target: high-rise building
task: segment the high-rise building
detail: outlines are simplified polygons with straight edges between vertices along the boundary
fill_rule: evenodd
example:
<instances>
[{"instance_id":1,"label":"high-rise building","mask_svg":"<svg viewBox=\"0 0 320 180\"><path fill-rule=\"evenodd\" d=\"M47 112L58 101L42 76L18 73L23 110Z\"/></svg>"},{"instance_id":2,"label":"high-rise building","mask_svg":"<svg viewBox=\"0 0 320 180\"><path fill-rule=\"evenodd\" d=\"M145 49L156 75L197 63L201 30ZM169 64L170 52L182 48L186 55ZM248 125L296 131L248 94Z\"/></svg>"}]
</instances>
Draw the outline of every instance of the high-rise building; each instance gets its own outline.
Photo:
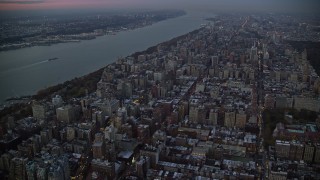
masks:
<instances>
[{"instance_id":1,"label":"high-rise building","mask_svg":"<svg viewBox=\"0 0 320 180\"><path fill-rule=\"evenodd\" d=\"M99 104L98 105L101 109L105 115L110 116L115 112L117 111L120 105L120 101L116 99L110 99L106 100Z\"/></svg>"},{"instance_id":2,"label":"high-rise building","mask_svg":"<svg viewBox=\"0 0 320 180\"><path fill-rule=\"evenodd\" d=\"M29 138L30 142L31 145L34 153L36 153L40 151L40 149L42 146L41 136L39 135L35 135Z\"/></svg>"},{"instance_id":3,"label":"high-rise building","mask_svg":"<svg viewBox=\"0 0 320 180\"><path fill-rule=\"evenodd\" d=\"M157 163L158 163L159 159L159 156L161 148L160 146L154 146L148 145L146 144L140 151L140 156L146 156L150 158L150 166L153 168L155 168Z\"/></svg>"},{"instance_id":4,"label":"high-rise building","mask_svg":"<svg viewBox=\"0 0 320 180\"><path fill-rule=\"evenodd\" d=\"M125 132L128 138L132 138L133 136L132 125L131 125L128 123L124 124L123 124L121 128L121 130L124 134Z\"/></svg>"},{"instance_id":5,"label":"high-rise building","mask_svg":"<svg viewBox=\"0 0 320 180\"><path fill-rule=\"evenodd\" d=\"M228 79L229 77L229 73L230 75L229 70L230 69L224 69L223 72L223 79Z\"/></svg>"},{"instance_id":6,"label":"high-rise building","mask_svg":"<svg viewBox=\"0 0 320 180\"><path fill-rule=\"evenodd\" d=\"M116 95L116 86L112 83L107 82L103 82L101 79L97 84L97 89L96 93L98 97L104 98L108 98L113 97Z\"/></svg>"},{"instance_id":7,"label":"high-rise building","mask_svg":"<svg viewBox=\"0 0 320 180\"><path fill-rule=\"evenodd\" d=\"M95 139L93 144L92 147L93 157L96 159L104 159L105 155L105 148L104 137L102 133L96 133L95 135Z\"/></svg>"},{"instance_id":8,"label":"high-rise building","mask_svg":"<svg viewBox=\"0 0 320 180\"><path fill-rule=\"evenodd\" d=\"M210 96L213 98L218 98L219 94L219 88L217 87L213 87L210 91Z\"/></svg>"},{"instance_id":9,"label":"high-rise building","mask_svg":"<svg viewBox=\"0 0 320 180\"><path fill-rule=\"evenodd\" d=\"M104 82L112 82L114 78L114 74L109 68L105 68L103 74L102 72L101 80Z\"/></svg>"},{"instance_id":10,"label":"high-rise building","mask_svg":"<svg viewBox=\"0 0 320 180\"><path fill-rule=\"evenodd\" d=\"M121 96L126 98L130 98L132 96L132 92L133 88L131 82L123 82L122 85L121 92Z\"/></svg>"},{"instance_id":11,"label":"high-rise building","mask_svg":"<svg viewBox=\"0 0 320 180\"><path fill-rule=\"evenodd\" d=\"M264 103L265 101L264 105L266 109L273 109L275 106L275 101L276 101L274 97L272 97L274 96L270 94L266 94L264 98Z\"/></svg>"},{"instance_id":12,"label":"high-rise building","mask_svg":"<svg viewBox=\"0 0 320 180\"><path fill-rule=\"evenodd\" d=\"M263 56L264 61L265 60L268 60L270 57L269 53L266 51Z\"/></svg>"},{"instance_id":13,"label":"high-rise building","mask_svg":"<svg viewBox=\"0 0 320 180\"><path fill-rule=\"evenodd\" d=\"M178 134L176 137L176 142L175 142L177 146L186 146L187 145L187 141L188 137L186 134Z\"/></svg>"},{"instance_id":14,"label":"high-rise building","mask_svg":"<svg viewBox=\"0 0 320 180\"><path fill-rule=\"evenodd\" d=\"M222 147L224 146L219 145L215 148L214 149L214 158L220 160L223 158L223 153L224 155L225 149Z\"/></svg>"},{"instance_id":15,"label":"high-rise building","mask_svg":"<svg viewBox=\"0 0 320 180\"><path fill-rule=\"evenodd\" d=\"M105 151L106 149L105 158L106 160L114 162L116 159L115 144L114 142L108 141L105 144Z\"/></svg>"},{"instance_id":16,"label":"high-rise building","mask_svg":"<svg viewBox=\"0 0 320 180\"><path fill-rule=\"evenodd\" d=\"M96 142L100 142L104 141L104 137L103 133L99 132L95 134L95 138L94 141Z\"/></svg>"},{"instance_id":17,"label":"high-rise building","mask_svg":"<svg viewBox=\"0 0 320 180\"><path fill-rule=\"evenodd\" d=\"M152 137L152 140L154 145L159 141L165 142L167 138L166 132L161 130L156 130L158 131L155 131Z\"/></svg>"},{"instance_id":18,"label":"high-rise building","mask_svg":"<svg viewBox=\"0 0 320 180\"><path fill-rule=\"evenodd\" d=\"M105 151L103 140L102 142L100 141L96 141L98 142L94 142L92 146L93 158L98 159L104 159L104 155Z\"/></svg>"},{"instance_id":19,"label":"high-rise building","mask_svg":"<svg viewBox=\"0 0 320 180\"><path fill-rule=\"evenodd\" d=\"M73 141L71 140L75 139L76 132L74 127L70 126L69 125L66 129L67 135L66 139L67 137L67 141Z\"/></svg>"},{"instance_id":20,"label":"high-rise building","mask_svg":"<svg viewBox=\"0 0 320 180\"><path fill-rule=\"evenodd\" d=\"M150 138L150 130L149 125L145 125L141 124L139 126L138 124L137 131L137 138L139 141L148 142L149 142Z\"/></svg>"},{"instance_id":21,"label":"high-rise building","mask_svg":"<svg viewBox=\"0 0 320 180\"><path fill-rule=\"evenodd\" d=\"M250 59L251 61L255 61L258 60L257 47L256 48L255 43L250 50Z\"/></svg>"},{"instance_id":22,"label":"high-rise building","mask_svg":"<svg viewBox=\"0 0 320 180\"><path fill-rule=\"evenodd\" d=\"M138 56L138 62L142 62L146 61L146 55L142 54Z\"/></svg>"},{"instance_id":23,"label":"high-rise building","mask_svg":"<svg viewBox=\"0 0 320 180\"><path fill-rule=\"evenodd\" d=\"M209 117L208 122L209 125L215 125L213 126L217 125L218 119L218 113L215 109L211 109L209 113Z\"/></svg>"},{"instance_id":24,"label":"high-rise building","mask_svg":"<svg viewBox=\"0 0 320 180\"><path fill-rule=\"evenodd\" d=\"M164 80L164 76L165 76L163 72L154 72L154 81L160 81Z\"/></svg>"},{"instance_id":25,"label":"high-rise building","mask_svg":"<svg viewBox=\"0 0 320 180\"><path fill-rule=\"evenodd\" d=\"M106 174L108 179L114 179L116 177L115 168L115 164L114 162L110 162L105 160L97 159L93 159L91 162L92 168L95 172L96 171Z\"/></svg>"},{"instance_id":26,"label":"high-rise building","mask_svg":"<svg viewBox=\"0 0 320 180\"><path fill-rule=\"evenodd\" d=\"M236 122L236 119L235 112L231 111L232 112L225 112L224 125L224 126L229 127L234 127Z\"/></svg>"},{"instance_id":27,"label":"high-rise building","mask_svg":"<svg viewBox=\"0 0 320 180\"><path fill-rule=\"evenodd\" d=\"M58 162L60 166L62 169L64 177L64 180L68 180L70 177L70 173L69 162L68 157L63 155L64 156L60 156L58 159Z\"/></svg>"},{"instance_id":28,"label":"high-rise building","mask_svg":"<svg viewBox=\"0 0 320 180\"><path fill-rule=\"evenodd\" d=\"M68 105L69 106L60 107L56 109L57 120L62 122L67 123L75 122L76 119L74 118L76 117L75 114L75 110L72 106Z\"/></svg>"},{"instance_id":29,"label":"high-rise building","mask_svg":"<svg viewBox=\"0 0 320 180\"><path fill-rule=\"evenodd\" d=\"M17 145L18 150L20 153L22 155L26 157L31 157L33 156L33 152L32 145L31 147L28 141L21 141L23 142Z\"/></svg>"},{"instance_id":30,"label":"high-rise building","mask_svg":"<svg viewBox=\"0 0 320 180\"><path fill-rule=\"evenodd\" d=\"M2 170L9 171L10 167L11 158L12 160L13 156L9 153L5 153L1 155L0 162L0 169Z\"/></svg>"},{"instance_id":31,"label":"high-rise building","mask_svg":"<svg viewBox=\"0 0 320 180\"><path fill-rule=\"evenodd\" d=\"M47 179L48 175L48 164L47 164L43 162L39 163L38 164L36 170L36 175L37 179Z\"/></svg>"},{"instance_id":32,"label":"high-rise building","mask_svg":"<svg viewBox=\"0 0 320 180\"><path fill-rule=\"evenodd\" d=\"M61 96L57 95L56 96L52 98L52 103L54 106L55 107L61 107L63 104L63 100Z\"/></svg>"},{"instance_id":33,"label":"high-rise building","mask_svg":"<svg viewBox=\"0 0 320 180\"><path fill-rule=\"evenodd\" d=\"M316 148L312 145L314 144L308 143L306 144L305 145L304 153L303 158L303 160L307 162L312 162L314 157L315 149Z\"/></svg>"},{"instance_id":34,"label":"high-rise building","mask_svg":"<svg viewBox=\"0 0 320 180\"><path fill-rule=\"evenodd\" d=\"M178 115L179 121L185 120L184 119L185 117L188 113L188 101L181 101L179 104L178 111Z\"/></svg>"},{"instance_id":35,"label":"high-rise building","mask_svg":"<svg viewBox=\"0 0 320 180\"><path fill-rule=\"evenodd\" d=\"M111 126L106 127L104 131L105 137L105 138L107 141L111 141L114 142L115 140L115 136L116 130L113 125L109 125Z\"/></svg>"},{"instance_id":36,"label":"high-rise building","mask_svg":"<svg viewBox=\"0 0 320 180\"><path fill-rule=\"evenodd\" d=\"M92 114L92 120L97 123L100 127L104 127L106 122L106 118L104 113L102 112L104 111L94 111Z\"/></svg>"},{"instance_id":37,"label":"high-rise building","mask_svg":"<svg viewBox=\"0 0 320 180\"><path fill-rule=\"evenodd\" d=\"M289 159L294 160L299 160L303 159L304 147L304 145L298 142L293 142L295 141L291 142L290 141L290 146Z\"/></svg>"},{"instance_id":38,"label":"high-rise building","mask_svg":"<svg viewBox=\"0 0 320 180\"><path fill-rule=\"evenodd\" d=\"M283 141L277 140L275 144L275 148L277 157L284 158L289 158L290 148L290 143L286 141Z\"/></svg>"},{"instance_id":39,"label":"high-rise building","mask_svg":"<svg viewBox=\"0 0 320 180\"><path fill-rule=\"evenodd\" d=\"M47 118L46 117L46 115L47 109L48 109L46 105L40 103L35 101L33 101L32 104L32 109L33 117L38 120L43 119Z\"/></svg>"},{"instance_id":40,"label":"high-rise building","mask_svg":"<svg viewBox=\"0 0 320 180\"><path fill-rule=\"evenodd\" d=\"M76 131L77 137L79 140L83 140L88 142L91 143L92 141L91 133L93 130L93 125L90 123L81 123L83 124L79 124L77 128L76 126Z\"/></svg>"},{"instance_id":41,"label":"high-rise building","mask_svg":"<svg viewBox=\"0 0 320 180\"><path fill-rule=\"evenodd\" d=\"M82 140L73 140L72 142L73 152L76 153L81 154L85 152L90 146L87 146L90 144L86 141Z\"/></svg>"},{"instance_id":42,"label":"high-rise building","mask_svg":"<svg viewBox=\"0 0 320 180\"><path fill-rule=\"evenodd\" d=\"M172 59L169 59L165 64L165 69L168 71L172 70L172 71L176 70L177 65L177 61Z\"/></svg>"},{"instance_id":43,"label":"high-rise building","mask_svg":"<svg viewBox=\"0 0 320 180\"><path fill-rule=\"evenodd\" d=\"M11 163L9 173L9 179L20 179L22 180L27 179L26 166L28 159L29 158L15 157L11 160Z\"/></svg>"},{"instance_id":44,"label":"high-rise building","mask_svg":"<svg viewBox=\"0 0 320 180\"><path fill-rule=\"evenodd\" d=\"M157 97L159 97L163 98L167 97L168 88L167 87L165 83L160 83L162 84L158 85L157 90Z\"/></svg>"},{"instance_id":45,"label":"high-rise building","mask_svg":"<svg viewBox=\"0 0 320 180\"><path fill-rule=\"evenodd\" d=\"M207 114L207 109L202 105L198 107L198 117L197 124L201 124L205 123L206 118Z\"/></svg>"},{"instance_id":46,"label":"high-rise building","mask_svg":"<svg viewBox=\"0 0 320 180\"><path fill-rule=\"evenodd\" d=\"M150 158L147 156L141 156L139 160L137 161L135 165L136 165L137 176L141 178L142 179L146 178L146 176L147 172L150 167Z\"/></svg>"},{"instance_id":47,"label":"high-rise building","mask_svg":"<svg viewBox=\"0 0 320 180\"><path fill-rule=\"evenodd\" d=\"M123 108L118 108L117 112L117 116L123 118L124 121L127 121L127 115L128 117L127 110L125 107L121 107Z\"/></svg>"},{"instance_id":48,"label":"high-rise building","mask_svg":"<svg viewBox=\"0 0 320 180\"><path fill-rule=\"evenodd\" d=\"M189 110L189 120L192 124L193 123L197 124L199 119L199 111L198 107L194 105L190 105Z\"/></svg>"},{"instance_id":49,"label":"high-rise building","mask_svg":"<svg viewBox=\"0 0 320 180\"><path fill-rule=\"evenodd\" d=\"M244 128L247 120L247 114L246 116L245 112L242 111L236 114L236 121L235 126L240 128Z\"/></svg>"},{"instance_id":50,"label":"high-rise building","mask_svg":"<svg viewBox=\"0 0 320 180\"><path fill-rule=\"evenodd\" d=\"M64 179L64 174L63 170L60 165L56 162L52 164L51 165L48 169L48 180L59 180Z\"/></svg>"},{"instance_id":51,"label":"high-rise building","mask_svg":"<svg viewBox=\"0 0 320 180\"><path fill-rule=\"evenodd\" d=\"M147 86L147 77L145 76L140 76L138 77L139 79L138 80L137 87L140 89L145 89Z\"/></svg>"},{"instance_id":52,"label":"high-rise building","mask_svg":"<svg viewBox=\"0 0 320 180\"><path fill-rule=\"evenodd\" d=\"M26 165L26 169L27 177L28 180L36 180L36 166L34 162L33 161L29 161Z\"/></svg>"},{"instance_id":53,"label":"high-rise building","mask_svg":"<svg viewBox=\"0 0 320 180\"><path fill-rule=\"evenodd\" d=\"M119 130L121 129L123 122L124 124L124 119L121 117L117 116L113 116L111 119L111 120L113 123L115 128Z\"/></svg>"},{"instance_id":54,"label":"high-rise building","mask_svg":"<svg viewBox=\"0 0 320 180\"><path fill-rule=\"evenodd\" d=\"M219 64L219 60L218 56L212 56L211 59L211 66L213 67Z\"/></svg>"},{"instance_id":55,"label":"high-rise building","mask_svg":"<svg viewBox=\"0 0 320 180\"><path fill-rule=\"evenodd\" d=\"M46 129L44 129L40 131L41 143L44 145L48 143L48 142L52 140L52 129L50 128Z\"/></svg>"},{"instance_id":56,"label":"high-rise building","mask_svg":"<svg viewBox=\"0 0 320 180\"><path fill-rule=\"evenodd\" d=\"M320 163L320 145L318 142L316 145L315 143L315 147L314 162L316 163Z\"/></svg>"}]
</instances>

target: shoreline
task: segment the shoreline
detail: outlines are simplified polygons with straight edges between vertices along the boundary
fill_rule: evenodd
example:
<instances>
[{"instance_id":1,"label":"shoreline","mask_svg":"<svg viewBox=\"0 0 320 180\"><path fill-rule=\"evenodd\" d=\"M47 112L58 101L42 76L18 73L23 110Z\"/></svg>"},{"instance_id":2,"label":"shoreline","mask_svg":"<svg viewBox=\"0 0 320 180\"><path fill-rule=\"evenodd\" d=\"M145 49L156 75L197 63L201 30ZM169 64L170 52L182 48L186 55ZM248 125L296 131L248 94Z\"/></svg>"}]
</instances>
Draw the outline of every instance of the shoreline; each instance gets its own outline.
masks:
<instances>
[{"instance_id":1,"label":"shoreline","mask_svg":"<svg viewBox=\"0 0 320 180\"><path fill-rule=\"evenodd\" d=\"M121 32L134 30L137 29L153 25L153 24L172 19L180 17L187 15L187 12L183 11L183 13L170 17L165 18L167 19L155 20L151 21L145 24L142 24L138 23L134 25L130 24L128 24L118 27L112 27L109 29L96 29L91 32L85 32L76 34L62 35L48 36L47 39L42 39L32 42L19 42L11 44L5 44L0 46L0 52L2 52L21 49L26 48L40 46L49 46L57 44L66 43L78 43L83 41L92 40L102 36L111 36ZM33 37L34 38L38 36Z\"/></svg>"},{"instance_id":2,"label":"shoreline","mask_svg":"<svg viewBox=\"0 0 320 180\"><path fill-rule=\"evenodd\" d=\"M116 63L116 59L111 63L92 72L82 76L74 78L58 84L54 85L48 87L43 89L39 89L35 94L31 95L25 95L17 97L8 97L5 101L1 103L0 117L4 117L20 109L18 108L25 107L26 109L30 108L32 100L41 101L50 98L56 94L62 93L66 93L67 96L63 97L65 101L71 100L69 98L74 98L81 97L85 95L85 90L77 96L70 97L68 98L68 93L74 89L77 89L76 85L81 84L81 87L88 90L89 94L95 91L97 83L100 79L104 69L108 66ZM176 43L178 40L187 36L190 34L196 33L204 27L199 27L199 28L179 36L173 38L167 41L162 42L148 48L142 51L138 51L131 54L126 57L132 57L136 58L140 55L154 52L160 44L161 45L167 47L171 45L172 43ZM17 102L9 102L11 101L19 101Z\"/></svg>"},{"instance_id":3,"label":"shoreline","mask_svg":"<svg viewBox=\"0 0 320 180\"><path fill-rule=\"evenodd\" d=\"M56 89L59 87L57 86L63 85L63 87L73 83L76 84L75 80L76 81L87 81L91 78L99 74L99 81L101 77L103 71L107 66L112 65L116 63L116 59L115 61L103 67L88 74L78 77L76 77L72 79L59 84L47 87L48 88L41 89L34 95L28 95L31 96L31 99L42 100L46 98L40 98L45 95L42 93L45 93L48 97L48 95L52 95L52 93L57 93L57 91L52 91L51 94L46 94L46 91L50 91L50 89ZM153 52L156 51L157 47L161 45L161 46L165 46L167 47L171 45L172 43L176 43L179 39L183 38L188 35L191 34L196 33L203 28L199 28L197 29L177 37L171 39L167 41L162 42L148 48L142 51L138 51L131 54L126 57L133 57L136 59L139 55L144 54L148 54ZM92 93L92 91L89 90L89 93ZM96 89L97 88L93 89L96 90Z\"/></svg>"}]
</instances>

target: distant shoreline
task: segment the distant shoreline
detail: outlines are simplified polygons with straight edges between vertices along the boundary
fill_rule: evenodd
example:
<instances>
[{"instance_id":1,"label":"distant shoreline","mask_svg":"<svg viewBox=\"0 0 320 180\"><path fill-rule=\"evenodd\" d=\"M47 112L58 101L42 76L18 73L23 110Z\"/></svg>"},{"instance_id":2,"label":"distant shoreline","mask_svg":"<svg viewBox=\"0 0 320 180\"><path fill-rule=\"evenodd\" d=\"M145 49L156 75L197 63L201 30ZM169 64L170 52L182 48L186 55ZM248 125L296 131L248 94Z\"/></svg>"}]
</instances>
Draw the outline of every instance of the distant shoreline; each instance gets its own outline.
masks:
<instances>
[{"instance_id":1,"label":"distant shoreline","mask_svg":"<svg viewBox=\"0 0 320 180\"><path fill-rule=\"evenodd\" d=\"M73 34L57 35L48 35L46 38L42 39L41 38L37 40L29 42L25 42L15 43L0 45L0 52L4 51L8 51L38 46L50 46L55 44L80 42L84 40L91 40L95 39L100 36L113 35L114 35L120 32L131 30L133 30L145 27L150 26L156 23L170 19L179 17L183 16L187 14L185 11L181 11L183 12L170 17L166 17L165 19L158 20L156 19L144 24L133 24L135 25L126 24L122 26L118 27L109 27L112 29L96 29L91 32L86 32ZM39 36L35 36L31 38L36 38Z\"/></svg>"}]
</instances>

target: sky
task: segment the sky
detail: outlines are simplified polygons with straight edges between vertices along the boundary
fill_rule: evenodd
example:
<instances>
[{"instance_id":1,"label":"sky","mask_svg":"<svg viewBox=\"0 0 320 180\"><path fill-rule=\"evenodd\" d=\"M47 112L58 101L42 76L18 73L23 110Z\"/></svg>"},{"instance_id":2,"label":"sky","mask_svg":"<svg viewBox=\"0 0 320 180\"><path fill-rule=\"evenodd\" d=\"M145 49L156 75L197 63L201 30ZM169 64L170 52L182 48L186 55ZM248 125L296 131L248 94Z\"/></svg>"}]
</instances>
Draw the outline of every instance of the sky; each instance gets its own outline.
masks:
<instances>
[{"instance_id":1,"label":"sky","mask_svg":"<svg viewBox=\"0 0 320 180\"><path fill-rule=\"evenodd\" d=\"M159 8L164 9L168 8L173 9L200 10L205 10L226 11L231 12L235 11L260 12L258 11L267 12L280 12L311 13L320 11L320 0L0 0L0 11L23 10L45 10L52 9L50 10L81 9L109 9L120 8L124 9L128 8L137 9L155 9Z\"/></svg>"}]
</instances>

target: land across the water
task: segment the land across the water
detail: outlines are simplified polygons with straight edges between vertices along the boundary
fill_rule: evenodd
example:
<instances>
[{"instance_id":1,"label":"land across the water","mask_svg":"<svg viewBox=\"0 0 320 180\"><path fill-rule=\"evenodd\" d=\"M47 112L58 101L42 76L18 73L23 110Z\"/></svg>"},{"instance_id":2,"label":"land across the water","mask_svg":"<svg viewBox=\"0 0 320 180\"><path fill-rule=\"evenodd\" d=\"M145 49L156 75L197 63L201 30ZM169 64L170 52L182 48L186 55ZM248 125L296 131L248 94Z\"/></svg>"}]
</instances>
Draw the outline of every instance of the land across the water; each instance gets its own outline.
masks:
<instances>
[{"instance_id":1,"label":"land across the water","mask_svg":"<svg viewBox=\"0 0 320 180\"><path fill-rule=\"evenodd\" d=\"M0 25L3 26L3 32L1 32L0 45L0 51L10 50L28 47L39 46L47 46L59 43L79 42L83 40L90 40L107 34L110 35L114 35L119 32L144 27L160 21L185 15L185 12L181 10L164 10L160 11L121 12L97 13L83 14L54 16L54 15L45 16L39 15L21 16L17 16L2 18Z\"/></svg>"}]
</instances>

